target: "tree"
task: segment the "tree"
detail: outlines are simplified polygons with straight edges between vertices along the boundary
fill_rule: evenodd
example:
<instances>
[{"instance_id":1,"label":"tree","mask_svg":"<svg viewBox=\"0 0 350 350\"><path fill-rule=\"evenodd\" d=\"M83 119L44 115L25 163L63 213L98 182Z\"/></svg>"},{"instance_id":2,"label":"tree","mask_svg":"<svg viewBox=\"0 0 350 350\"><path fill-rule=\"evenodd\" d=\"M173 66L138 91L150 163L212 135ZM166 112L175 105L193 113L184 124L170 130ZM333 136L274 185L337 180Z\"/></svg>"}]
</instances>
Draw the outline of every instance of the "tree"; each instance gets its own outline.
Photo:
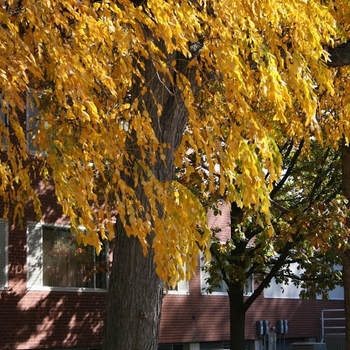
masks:
<instances>
[{"instance_id":1,"label":"tree","mask_svg":"<svg viewBox=\"0 0 350 350\"><path fill-rule=\"evenodd\" d=\"M188 150L206 155L210 180L220 171L220 193L227 192L227 200L260 213L269 218L269 193L281 170L281 159L276 144L281 137L290 137L296 140L314 135L321 141L316 116L318 94L333 94L333 74L325 63L330 58L334 66L339 61L333 43L348 26L347 1L337 1L337 12L332 1L327 4L316 1L287 3L274 1L268 3L191 0L179 1L137 0L103 1L2 1L0 7L1 20L0 33L2 116L0 126L2 155L0 193L5 205L4 216L8 216L10 206L14 221L22 217L27 203L31 203L40 217L40 202L32 180L33 168L40 168L40 176L53 180L57 197L80 243L101 247L101 239L116 237L116 241L103 346L104 349L155 349L160 314L162 279L171 285L194 272L200 247L207 253L210 243L210 233L207 227L205 210L189 189L173 181L175 166L185 167L188 179L194 170L185 162ZM27 139L20 114L26 109L40 108L37 120L28 120L30 142L37 148L35 157L27 154ZM326 134L336 138L350 134L345 120L329 121L330 129L335 126L339 132ZM266 170L270 173L269 182L264 181ZM203 235L198 234L197 226L202 228ZM330 47L328 55L323 45Z\"/></svg>"},{"instance_id":2,"label":"tree","mask_svg":"<svg viewBox=\"0 0 350 350\"><path fill-rule=\"evenodd\" d=\"M245 349L245 313L274 278L278 283L292 284L301 287L301 297L315 298L318 293L326 297L329 291L342 282L341 274L334 270L334 266L342 264L337 250L346 249L348 242L348 228L345 223L348 212L345 202L341 197L341 159L340 152L329 148L323 149L313 142L309 156L302 153L304 142L297 144L290 140L281 147L284 162L283 175L279 181L275 183L270 193L272 217L268 225L251 210L239 208L235 203L231 203L231 237L224 243L215 238L211 248L213 259L205 268L209 275L209 293L224 280L230 300L231 348L238 349ZM253 278L256 286L250 297L244 298L245 284ZM293 272L296 264L298 268L298 273Z\"/></svg>"},{"instance_id":3,"label":"tree","mask_svg":"<svg viewBox=\"0 0 350 350\"><path fill-rule=\"evenodd\" d=\"M337 98L331 100L329 99L324 99L323 110L328 110L327 116L334 120L343 120L347 118L348 112L349 98L346 91L349 86L349 71L346 65L347 58L345 53L346 49L349 44L347 42L339 46L340 50L338 54L341 68L337 72L335 79L335 86L337 94ZM350 295L350 270L349 247L347 246L342 249L338 249L337 254L342 258L343 270L343 277L345 300L346 335L346 348L350 350L350 311L348 302ZM349 139L345 132L342 142L342 188L343 194L349 201L350 195L349 166L350 162L349 147ZM343 129L334 128L336 133L343 132ZM331 129L326 122L327 131ZM346 221L349 228L349 216ZM333 52L331 49L330 51L331 55Z\"/></svg>"}]
</instances>

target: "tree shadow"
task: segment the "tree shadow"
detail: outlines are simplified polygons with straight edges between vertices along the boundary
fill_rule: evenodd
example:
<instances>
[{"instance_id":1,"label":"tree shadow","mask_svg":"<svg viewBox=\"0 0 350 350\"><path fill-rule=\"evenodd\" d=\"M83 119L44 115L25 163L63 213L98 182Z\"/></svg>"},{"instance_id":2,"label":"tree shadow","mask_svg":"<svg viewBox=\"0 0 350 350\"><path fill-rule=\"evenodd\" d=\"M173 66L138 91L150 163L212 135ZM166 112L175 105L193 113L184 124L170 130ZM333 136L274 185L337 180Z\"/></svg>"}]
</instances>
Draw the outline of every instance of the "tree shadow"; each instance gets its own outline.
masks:
<instances>
[{"instance_id":1,"label":"tree shadow","mask_svg":"<svg viewBox=\"0 0 350 350\"><path fill-rule=\"evenodd\" d=\"M20 349L51 348L79 347L98 348L101 343L103 323L107 293L76 292L36 291L28 291L22 294L11 291L5 291L0 293L0 350Z\"/></svg>"},{"instance_id":2,"label":"tree shadow","mask_svg":"<svg viewBox=\"0 0 350 350\"><path fill-rule=\"evenodd\" d=\"M200 342L223 341L229 340L229 304L228 297L224 295L220 296L216 295L207 295L201 292L201 276L199 265L195 274L190 281L189 290L189 294L182 295L180 294L172 294L164 295L160 328L160 335L159 342L164 344L177 343L195 343Z\"/></svg>"},{"instance_id":3,"label":"tree shadow","mask_svg":"<svg viewBox=\"0 0 350 350\"><path fill-rule=\"evenodd\" d=\"M38 218L31 203L26 207L25 216L22 223L10 221L14 214L10 212L8 224L8 288L0 291L0 350L51 348L84 347L92 349L101 347L103 324L107 298L107 291L81 291L63 290L58 291L39 287L34 290L27 279L28 268L36 269L35 265L27 267L28 244L27 229L28 222L36 222L41 221L49 224L64 225L70 224L68 218L62 214L62 209L57 203L53 184L49 181L38 180L33 183L42 204L42 216ZM37 246L41 242L34 242Z\"/></svg>"}]
</instances>

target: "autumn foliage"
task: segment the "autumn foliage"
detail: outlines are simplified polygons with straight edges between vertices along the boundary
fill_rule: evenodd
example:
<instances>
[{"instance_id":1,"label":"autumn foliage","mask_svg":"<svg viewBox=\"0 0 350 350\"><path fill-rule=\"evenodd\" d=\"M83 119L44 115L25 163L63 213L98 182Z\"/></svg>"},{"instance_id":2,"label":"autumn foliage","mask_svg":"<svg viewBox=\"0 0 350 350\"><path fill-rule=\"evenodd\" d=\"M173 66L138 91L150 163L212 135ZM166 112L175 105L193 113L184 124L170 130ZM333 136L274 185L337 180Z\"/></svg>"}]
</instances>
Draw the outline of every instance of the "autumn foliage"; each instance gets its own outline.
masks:
<instances>
[{"instance_id":1,"label":"autumn foliage","mask_svg":"<svg viewBox=\"0 0 350 350\"><path fill-rule=\"evenodd\" d=\"M39 129L29 134L34 140L42 178L53 179L58 200L82 243L100 247L100 238L114 238L113 217L119 214L127 234L138 236L145 252L153 245L158 274L172 283L185 276L182 267L185 263L188 276L194 271L200 247L208 247L210 234L206 224L206 211L185 184L205 159L207 180L202 183L203 193L217 191L223 197L241 207L251 207L268 222L270 204L268 195L272 185L280 176L281 162L278 145L287 138L298 140L315 138L324 143L350 134L348 106L336 117L331 113L319 117L325 109L332 110L335 90L340 83L334 80L335 73L327 67L328 54L325 48L334 46L337 40L345 40L349 24L348 1L337 1L337 12L332 1L271 1L149 0L138 3L130 1L23 0L19 1L0 1L0 78L1 108L2 120L0 124L2 160L0 164L0 194L6 204L16 203L15 215L20 215L27 202L31 201L39 213L41 205L30 178L33 154L28 154L26 130L20 117L26 108L40 108L34 122ZM185 185L175 182L172 176L158 177L153 169L170 168L181 167ZM181 111L183 124L172 123L172 115ZM142 201L136 188L141 188L147 199L147 208ZM155 235L151 243L147 239L153 231ZM189 156L196 159L195 163L187 161ZM79 231L80 225L85 227L85 233Z\"/></svg>"}]
</instances>

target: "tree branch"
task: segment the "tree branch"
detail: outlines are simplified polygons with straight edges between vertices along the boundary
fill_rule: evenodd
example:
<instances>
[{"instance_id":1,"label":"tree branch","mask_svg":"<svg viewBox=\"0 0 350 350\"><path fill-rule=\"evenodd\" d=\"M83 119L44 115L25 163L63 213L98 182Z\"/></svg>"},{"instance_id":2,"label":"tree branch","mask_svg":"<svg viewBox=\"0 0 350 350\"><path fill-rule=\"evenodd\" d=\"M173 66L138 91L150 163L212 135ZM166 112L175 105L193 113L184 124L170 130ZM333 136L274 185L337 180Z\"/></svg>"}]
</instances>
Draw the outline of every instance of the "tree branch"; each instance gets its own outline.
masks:
<instances>
[{"instance_id":1,"label":"tree branch","mask_svg":"<svg viewBox=\"0 0 350 350\"><path fill-rule=\"evenodd\" d=\"M274 277L282 266L284 265L286 257L288 256L289 251L291 248L293 244L291 242L287 242L277 260L276 263L271 269L259 285L254 291L252 295L245 301L244 305L244 309L247 310L269 284Z\"/></svg>"},{"instance_id":2,"label":"tree branch","mask_svg":"<svg viewBox=\"0 0 350 350\"><path fill-rule=\"evenodd\" d=\"M298 148L294 154L283 177L274 187L270 193L270 198L274 198L274 197L277 193L284 185L291 173L300 155L304 144L304 140L301 140L300 144L299 144Z\"/></svg>"},{"instance_id":3,"label":"tree branch","mask_svg":"<svg viewBox=\"0 0 350 350\"><path fill-rule=\"evenodd\" d=\"M327 47L325 49L329 54L330 61L326 63L328 67L339 67L346 66L350 65L350 40L348 40L348 41L340 45L333 48Z\"/></svg>"}]
</instances>

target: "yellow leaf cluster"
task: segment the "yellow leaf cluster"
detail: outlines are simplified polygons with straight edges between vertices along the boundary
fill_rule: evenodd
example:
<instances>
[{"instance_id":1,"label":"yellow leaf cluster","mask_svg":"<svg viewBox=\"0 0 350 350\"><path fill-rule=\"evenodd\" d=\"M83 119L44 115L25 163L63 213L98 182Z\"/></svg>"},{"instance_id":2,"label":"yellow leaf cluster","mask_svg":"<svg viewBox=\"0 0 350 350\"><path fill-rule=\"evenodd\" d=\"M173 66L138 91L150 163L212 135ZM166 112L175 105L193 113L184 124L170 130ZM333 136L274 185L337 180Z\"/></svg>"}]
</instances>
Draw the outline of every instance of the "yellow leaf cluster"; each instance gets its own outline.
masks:
<instances>
[{"instance_id":1,"label":"yellow leaf cluster","mask_svg":"<svg viewBox=\"0 0 350 350\"><path fill-rule=\"evenodd\" d=\"M1 151L0 176L0 195L6 203L17 203L16 214L20 216L27 201L34 201L36 210L40 212L40 203L32 181L32 169L40 164L54 181L56 194L65 214L69 215L73 227L82 243L100 247L100 238L114 238L113 219L117 214L123 223L127 234L139 237L145 253L150 246L148 238L152 235L158 274L171 284L193 273L199 247L208 247L209 236L204 208L188 189L174 182L174 166L187 167L184 173L189 177L204 160L208 179L202 182L202 191L217 192L227 200L269 215L269 187L280 175L281 161L277 146L284 137L298 139L312 137L331 140L350 135L348 90L349 81L347 73L337 78L324 64L327 56L324 46L345 39L350 24L346 1L335 9L330 1L327 6L320 1L239 0L235 1L185 0L145 0L140 7L127 0L93 2L70 0L20 1L0 1L0 80L1 114L8 117L0 120ZM35 136L36 156L28 155L23 116L26 106L26 95L30 91L40 112L37 117L38 132ZM174 120L178 113L182 114L182 127ZM197 159L195 166L186 160L191 155ZM321 113L328 118L315 118ZM141 192L148 198L144 202ZM268 173L270 184L265 181Z\"/></svg>"}]
</instances>

